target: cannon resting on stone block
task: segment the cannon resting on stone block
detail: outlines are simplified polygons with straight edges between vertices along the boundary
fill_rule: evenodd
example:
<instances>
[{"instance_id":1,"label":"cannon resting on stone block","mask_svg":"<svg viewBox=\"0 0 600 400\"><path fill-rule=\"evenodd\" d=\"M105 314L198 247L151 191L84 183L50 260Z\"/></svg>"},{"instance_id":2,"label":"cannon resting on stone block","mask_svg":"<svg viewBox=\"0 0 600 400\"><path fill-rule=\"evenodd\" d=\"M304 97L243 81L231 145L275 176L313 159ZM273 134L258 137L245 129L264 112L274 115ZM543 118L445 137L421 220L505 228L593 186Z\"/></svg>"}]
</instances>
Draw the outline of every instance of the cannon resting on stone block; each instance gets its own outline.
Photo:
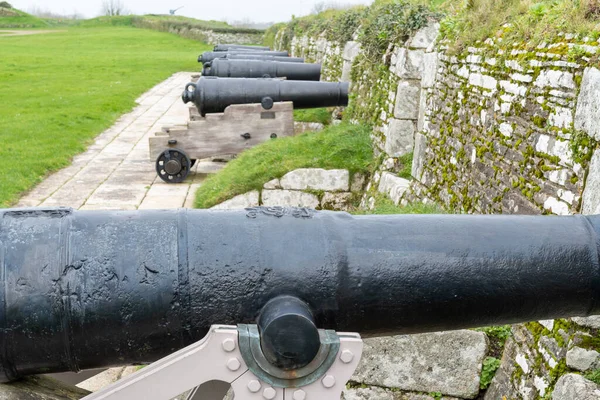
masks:
<instances>
[{"instance_id":1,"label":"cannon resting on stone block","mask_svg":"<svg viewBox=\"0 0 600 400\"><path fill-rule=\"evenodd\" d=\"M198 58L198 62L204 64L213 60L217 58L224 58L228 56L233 54L238 55L245 55L266 56L289 57L289 53L286 51L265 51L243 50L232 49L228 51L221 51L205 52L201 54Z\"/></svg>"},{"instance_id":2,"label":"cannon resting on stone block","mask_svg":"<svg viewBox=\"0 0 600 400\"><path fill-rule=\"evenodd\" d=\"M182 210L113 212L73 211L69 209L21 209L0 211L0 260L2 267L0 338L2 345L0 377L6 382L28 375L159 361L107 390L89 396L89 400L153 399L165 400L211 379L233 383L237 399L250 399L253 392L271 399L303 398L324 400L337 398L359 361L362 348L360 337L430 332L600 313L600 216L549 217L436 215L362 216L312 210L258 207L237 211Z\"/></svg>"},{"instance_id":3,"label":"cannon resting on stone block","mask_svg":"<svg viewBox=\"0 0 600 400\"><path fill-rule=\"evenodd\" d=\"M190 108L190 120L186 126L163 127L163 131L150 138L150 158L156 161L156 171L160 178L169 183L179 183L186 179L195 160L224 155L234 155L265 141L294 135L294 124L293 109L300 109L344 106L348 104L349 83L338 83L268 79L202 77L195 83L190 83L186 86L182 96L184 103L192 103L196 106Z\"/></svg>"},{"instance_id":4,"label":"cannon resting on stone block","mask_svg":"<svg viewBox=\"0 0 600 400\"><path fill-rule=\"evenodd\" d=\"M321 77L321 64L295 63L282 62L267 60L238 60L237 59L217 59L205 64L202 73L203 76L211 76L229 78L284 78L288 80L320 81Z\"/></svg>"}]
</instances>

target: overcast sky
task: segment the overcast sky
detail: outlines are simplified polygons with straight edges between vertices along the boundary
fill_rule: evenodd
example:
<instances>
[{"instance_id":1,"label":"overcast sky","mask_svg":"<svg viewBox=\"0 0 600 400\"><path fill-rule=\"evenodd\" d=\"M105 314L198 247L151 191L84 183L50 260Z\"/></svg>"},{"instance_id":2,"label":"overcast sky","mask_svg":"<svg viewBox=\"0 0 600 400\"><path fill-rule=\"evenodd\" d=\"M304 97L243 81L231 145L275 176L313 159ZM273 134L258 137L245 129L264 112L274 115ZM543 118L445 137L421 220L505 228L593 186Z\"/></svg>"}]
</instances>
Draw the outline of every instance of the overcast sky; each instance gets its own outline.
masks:
<instances>
[{"instance_id":1,"label":"overcast sky","mask_svg":"<svg viewBox=\"0 0 600 400\"><path fill-rule=\"evenodd\" d=\"M322 0L122 0L126 8L135 14L144 14L148 13L165 14L171 9L184 6L177 14L196 18L210 20L238 21L248 19L256 22L287 21L294 15L299 16L308 14L316 3L322 3ZM68 14L79 13L86 17L94 17L100 14L102 0L8 0L14 7L27 11L34 7L62 14ZM373 0L334 0L327 3L350 4L368 4Z\"/></svg>"}]
</instances>

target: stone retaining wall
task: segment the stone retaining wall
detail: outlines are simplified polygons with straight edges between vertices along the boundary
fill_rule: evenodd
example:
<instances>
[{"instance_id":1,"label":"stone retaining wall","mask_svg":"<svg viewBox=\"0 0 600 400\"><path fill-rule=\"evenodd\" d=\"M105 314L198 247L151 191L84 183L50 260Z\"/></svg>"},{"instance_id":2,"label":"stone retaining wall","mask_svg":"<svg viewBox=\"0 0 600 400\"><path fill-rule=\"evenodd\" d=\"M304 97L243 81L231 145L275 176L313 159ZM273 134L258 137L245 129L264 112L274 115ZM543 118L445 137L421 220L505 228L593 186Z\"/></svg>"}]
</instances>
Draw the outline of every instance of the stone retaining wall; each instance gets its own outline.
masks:
<instances>
[{"instance_id":1,"label":"stone retaining wall","mask_svg":"<svg viewBox=\"0 0 600 400\"><path fill-rule=\"evenodd\" d=\"M397 202L433 201L453 211L475 213L557 214L600 213L600 71L593 66L597 62L598 42L564 33L556 42L543 44L533 52L524 51L525 44L505 45L499 40L490 40L459 55L450 55L445 43L434 44L438 25L432 24L404 43L391 43L382 60L363 60L359 43L336 44L319 37L295 37L292 42L292 53L324 64L323 79L351 81L353 94L347 115L373 125L373 142L381 164L368 183L362 205L374 207L374 191L385 193ZM515 324L505 347L488 352L495 357L503 354L499 369L487 391L455 393L446 386L440 390L426 377L430 369L421 370L418 363L402 363L416 354L425 358L424 364L435 370L436 357L443 362L453 350L461 351L463 344L452 343L433 357L423 348L386 347L394 339L377 339L382 346L365 358L364 365L379 374L379 379L367 379L359 371L356 385L345 395L347 399L437 399L447 396L493 400L575 400L600 399L600 387L583 376L600 381L600 346L598 317ZM403 158L413 151L411 180L399 177ZM429 383L418 387L409 385L414 380ZM447 373L467 377L458 368Z\"/></svg>"},{"instance_id":2,"label":"stone retaining wall","mask_svg":"<svg viewBox=\"0 0 600 400\"><path fill-rule=\"evenodd\" d=\"M594 211L600 203L597 187L584 194L588 175L598 181L598 169L590 169L590 160L600 138L597 106L600 101L600 70L587 67L599 47L590 44L588 39L577 40L564 34L561 40L538 46L535 52L529 52L518 46L506 48L491 40L458 56L450 56L440 53L437 66L437 79L425 94L422 127L416 136L415 158L413 174L416 179L406 199L410 201L429 199L458 212L481 213L555 214L566 215L580 212L583 208Z\"/></svg>"}]
</instances>

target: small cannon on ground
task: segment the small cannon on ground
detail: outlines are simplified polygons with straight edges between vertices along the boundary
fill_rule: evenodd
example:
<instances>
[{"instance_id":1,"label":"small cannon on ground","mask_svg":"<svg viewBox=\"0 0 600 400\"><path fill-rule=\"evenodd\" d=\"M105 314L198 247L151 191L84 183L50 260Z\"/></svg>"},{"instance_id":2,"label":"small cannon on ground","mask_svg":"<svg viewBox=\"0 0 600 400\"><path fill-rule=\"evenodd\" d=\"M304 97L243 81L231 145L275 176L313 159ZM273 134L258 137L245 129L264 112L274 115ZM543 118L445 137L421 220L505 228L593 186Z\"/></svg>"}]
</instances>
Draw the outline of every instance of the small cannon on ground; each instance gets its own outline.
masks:
<instances>
[{"instance_id":1,"label":"small cannon on ground","mask_svg":"<svg viewBox=\"0 0 600 400\"><path fill-rule=\"evenodd\" d=\"M357 364L362 349L359 335L338 334L320 329L360 333L365 336L408 334L596 314L600 313L600 216L551 217L438 215L362 216L312 210L256 207L241 211L174 210L166 211L91 212L66 209L24 209L0 211L0 261L2 269L0 335L2 346L0 374L4 382L28 375L151 362L168 357L108 389L90 396L88 400L153 399L166 400L208 380L216 379L234 383L233 389L246 400L253 392L271 399L291 398L297 391L319 394L312 399L337 399Z\"/></svg>"},{"instance_id":2,"label":"small cannon on ground","mask_svg":"<svg viewBox=\"0 0 600 400\"><path fill-rule=\"evenodd\" d=\"M286 51L246 51L230 50L232 51L205 52L201 54L198 58L198 62L204 64L213 60L217 58L224 58L231 54L251 55L268 56L288 57L290 54Z\"/></svg>"},{"instance_id":3,"label":"small cannon on ground","mask_svg":"<svg viewBox=\"0 0 600 400\"><path fill-rule=\"evenodd\" d=\"M214 46L213 51L232 51L230 50L241 51L249 50L252 51L270 51L271 49L270 47L264 46L241 45L235 44L220 44Z\"/></svg>"},{"instance_id":4,"label":"small cannon on ground","mask_svg":"<svg viewBox=\"0 0 600 400\"><path fill-rule=\"evenodd\" d=\"M190 122L184 126L167 127L149 139L150 158L156 160L157 175L167 183L178 183L185 180L196 160L216 156L237 154L265 141L294 135L293 109L347 106L349 83L338 83L303 81L291 81L275 79L226 78L202 77L195 83L190 83L186 86L182 96L184 103L192 102L196 107L190 107Z\"/></svg>"},{"instance_id":5,"label":"small cannon on ground","mask_svg":"<svg viewBox=\"0 0 600 400\"><path fill-rule=\"evenodd\" d=\"M320 81L321 75L321 64L292 63L261 60L240 60L217 59L205 64L202 73L203 76L211 76L229 78L285 78L289 80L316 81Z\"/></svg>"},{"instance_id":6,"label":"small cannon on ground","mask_svg":"<svg viewBox=\"0 0 600 400\"><path fill-rule=\"evenodd\" d=\"M254 53L252 54L236 53L234 54L229 54L223 59L236 60L255 60L274 61L285 62L304 63L306 59L297 57L285 57L277 56L263 55Z\"/></svg>"}]
</instances>

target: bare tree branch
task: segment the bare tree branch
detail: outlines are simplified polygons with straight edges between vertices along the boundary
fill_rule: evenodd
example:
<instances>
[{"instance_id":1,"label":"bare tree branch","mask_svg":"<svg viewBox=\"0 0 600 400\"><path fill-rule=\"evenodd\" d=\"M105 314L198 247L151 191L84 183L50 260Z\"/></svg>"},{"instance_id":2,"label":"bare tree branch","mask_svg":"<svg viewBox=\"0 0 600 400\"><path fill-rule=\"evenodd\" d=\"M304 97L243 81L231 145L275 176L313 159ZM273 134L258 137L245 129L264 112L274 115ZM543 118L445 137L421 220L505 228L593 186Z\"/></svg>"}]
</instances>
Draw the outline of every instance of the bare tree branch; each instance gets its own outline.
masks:
<instances>
[{"instance_id":1,"label":"bare tree branch","mask_svg":"<svg viewBox=\"0 0 600 400\"><path fill-rule=\"evenodd\" d=\"M103 0L102 5L102 14L106 16L117 16L125 14L125 8L123 2L120 0Z\"/></svg>"}]
</instances>

